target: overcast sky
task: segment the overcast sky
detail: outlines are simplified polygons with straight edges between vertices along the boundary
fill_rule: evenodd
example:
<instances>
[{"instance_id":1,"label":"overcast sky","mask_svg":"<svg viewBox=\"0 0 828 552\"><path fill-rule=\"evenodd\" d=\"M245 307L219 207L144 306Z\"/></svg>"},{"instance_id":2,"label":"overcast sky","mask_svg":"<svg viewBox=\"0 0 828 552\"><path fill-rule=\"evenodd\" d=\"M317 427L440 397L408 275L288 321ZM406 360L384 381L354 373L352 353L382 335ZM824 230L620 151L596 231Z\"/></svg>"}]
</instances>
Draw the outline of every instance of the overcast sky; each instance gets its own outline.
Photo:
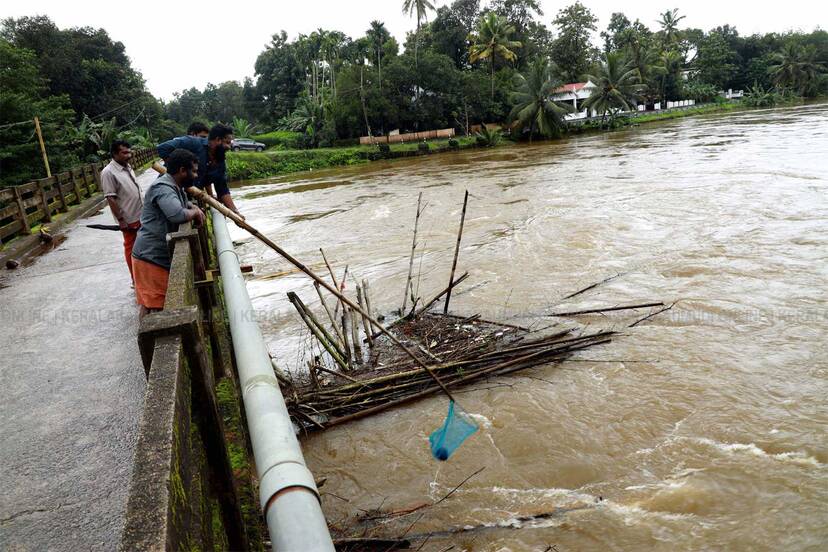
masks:
<instances>
[{"instance_id":1,"label":"overcast sky","mask_svg":"<svg viewBox=\"0 0 828 552\"><path fill-rule=\"evenodd\" d=\"M340 30L353 38L362 36L373 19L383 20L390 32L402 43L406 32L414 27L414 21L401 12L402 0L272 0L265 2L252 0L188 2L148 0L137 3L53 0L28 0L20 3L7 0L0 9L2 18L41 14L49 16L59 27L88 26L105 28L114 40L123 42L134 66L144 75L151 93L165 100L171 100L173 93L194 86L202 88L209 82L218 83L253 76L255 59L276 32L284 29L291 39L319 28ZM821 0L789 0L782 2L699 0L674 0L665 4L634 0L621 3L616 0L582 0L599 18L599 31L605 28L611 14L620 9L633 21L636 17L655 30L658 13L675 6L687 17L681 25L708 30L722 24L734 24L742 35L793 30L810 31L828 26L828 2ZM542 0L543 22L549 26L557 11L572 2L565 0ZM432 1L437 6L451 4L450 0Z\"/></svg>"}]
</instances>

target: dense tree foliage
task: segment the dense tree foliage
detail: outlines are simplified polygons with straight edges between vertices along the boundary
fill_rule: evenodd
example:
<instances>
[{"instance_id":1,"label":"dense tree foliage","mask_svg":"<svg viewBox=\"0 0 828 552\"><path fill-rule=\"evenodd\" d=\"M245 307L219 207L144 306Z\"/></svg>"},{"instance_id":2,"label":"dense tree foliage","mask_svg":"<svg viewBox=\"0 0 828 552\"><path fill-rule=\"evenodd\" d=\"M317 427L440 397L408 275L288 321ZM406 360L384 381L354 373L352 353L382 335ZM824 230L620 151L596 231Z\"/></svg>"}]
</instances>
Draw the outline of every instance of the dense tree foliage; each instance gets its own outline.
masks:
<instances>
[{"instance_id":1,"label":"dense tree foliage","mask_svg":"<svg viewBox=\"0 0 828 552\"><path fill-rule=\"evenodd\" d=\"M0 89L0 185L21 183L27 179L46 176L34 133L33 118L39 116L53 171L59 171L79 162L99 158L101 151L109 149L101 142L118 136L132 139L139 145L147 145L175 130L172 123L164 120L164 106L148 92L141 74L133 68L122 43L112 40L105 30L86 27L59 29L47 16L7 18L0 25L0 67L3 83Z\"/></svg>"},{"instance_id":2,"label":"dense tree foliage","mask_svg":"<svg viewBox=\"0 0 828 552\"><path fill-rule=\"evenodd\" d=\"M59 169L78 161L65 140L58 140L62 128L72 125L74 115L66 95L51 95L45 78L40 75L37 56L30 50L15 47L4 39L0 39L0 185L20 184L32 177L46 177L35 134L33 120L35 116L41 117L44 137L50 144L61 143L59 147L51 148L52 166Z\"/></svg>"},{"instance_id":3,"label":"dense tree foliage","mask_svg":"<svg viewBox=\"0 0 828 552\"><path fill-rule=\"evenodd\" d=\"M363 135L453 127L462 133L478 123L512 124L516 135L555 135L561 115L555 102L555 88L566 83L599 80L600 93L591 104L610 116L619 108L690 98L712 102L720 90L745 89L761 104L778 97L813 96L827 93L828 31L741 36L734 26L724 25L708 31L684 27L684 14L673 8L654 14L652 28L638 20L632 21L622 12L613 13L606 29L600 30L600 49L592 41L598 30L596 16L579 0L546 16L538 0L458 0L439 6L432 0L403 0L397 5L412 17L412 29L400 45L380 20L368 21L362 36L350 37L339 31L322 29L292 39L283 31L276 33L255 61L255 79L194 86L179 93L166 106L150 95L139 72L132 67L123 44L112 40L103 29L84 28L60 29L45 16L3 20L0 30L2 86L0 90L0 180L10 182L42 174L30 124L15 125L39 115L56 168L100 154L104 141L119 134L143 145L181 133L192 121L236 123L241 134L297 128L305 147L335 145Z\"/></svg>"},{"instance_id":4,"label":"dense tree foliage","mask_svg":"<svg viewBox=\"0 0 828 552\"><path fill-rule=\"evenodd\" d=\"M608 114L642 103L648 105L690 98L712 102L720 90L745 89L756 83L767 89L784 88L803 96L826 93L825 62L828 57L828 37L824 31L802 34L740 36L734 27L726 25L707 31L683 27L685 16L674 8L659 13L653 28L620 12L613 14L606 29L601 31L602 49L596 48L592 39L597 30L597 17L580 1L564 7L546 22L539 0L458 0L431 10L436 3L403 0L399 5L412 16L413 28L400 48L380 21L373 21L362 37L352 38L339 34L325 53L314 39L333 35L322 29L289 42L285 33L277 34L256 62L256 84L249 87L245 114L267 128L289 128L293 111L301 105L305 113L304 97L314 100L328 120L326 130L307 143L321 146L362 135L453 126L462 133L474 124L511 122L525 134L553 135L555 126L539 119L555 112L535 109L550 92L549 83L582 82L591 78L611 83L603 99L592 100ZM258 108L248 99L259 98Z\"/></svg>"}]
</instances>

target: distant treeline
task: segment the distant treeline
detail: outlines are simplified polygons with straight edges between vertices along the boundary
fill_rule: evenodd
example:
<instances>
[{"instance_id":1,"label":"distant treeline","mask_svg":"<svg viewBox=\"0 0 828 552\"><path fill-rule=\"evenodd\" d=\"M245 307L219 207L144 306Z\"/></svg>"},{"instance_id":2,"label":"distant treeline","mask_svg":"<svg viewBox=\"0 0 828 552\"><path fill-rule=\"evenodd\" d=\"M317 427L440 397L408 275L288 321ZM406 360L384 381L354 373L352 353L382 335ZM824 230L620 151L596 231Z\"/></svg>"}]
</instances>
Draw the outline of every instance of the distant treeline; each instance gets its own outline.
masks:
<instances>
[{"instance_id":1,"label":"distant treeline","mask_svg":"<svg viewBox=\"0 0 828 552\"><path fill-rule=\"evenodd\" d=\"M557 134L565 108L549 101L556 86L592 78L613 93L594 100L591 107L610 116L628 104L687 99L710 102L720 89L750 89L755 99L766 93L811 96L827 93L828 31L740 36L736 28L727 24L707 31L684 27L678 9L653 14L652 25L614 13L597 46L590 41L598 19L579 1L552 15L543 14L538 0L459 0L436 9L429 0L402 0L399 7L412 15L412 29L400 45L380 21L371 21L363 36L353 38L335 30L320 30L290 40L284 31L275 34L255 62L255 78L184 90L166 105L149 94L141 74L132 67L122 43L112 41L105 30L88 28L59 29L45 16L3 20L0 34L0 184L18 183L42 172L30 119L40 116L53 162L58 170L103 153L109 140L118 135L145 146L182 132L191 121L232 123L241 136L280 130L300 131L302 147L326 146L360 135L454 127L461 133L478 122L513 122L523 136Z\"/></svg>"}]
</instances>

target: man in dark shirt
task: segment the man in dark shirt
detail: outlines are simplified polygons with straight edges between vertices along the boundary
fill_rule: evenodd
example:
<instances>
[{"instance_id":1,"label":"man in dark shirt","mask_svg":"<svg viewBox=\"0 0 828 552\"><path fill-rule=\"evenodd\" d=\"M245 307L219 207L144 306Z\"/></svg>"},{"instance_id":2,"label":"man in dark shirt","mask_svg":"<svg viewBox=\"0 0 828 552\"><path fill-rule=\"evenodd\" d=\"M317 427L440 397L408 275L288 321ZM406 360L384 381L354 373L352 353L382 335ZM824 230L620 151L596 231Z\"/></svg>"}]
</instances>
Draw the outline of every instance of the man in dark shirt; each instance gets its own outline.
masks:
<instances>
[{"instance_id":1,"label":"man in dark shirt","mask_svg":"<svg viewBox=\"0 0 828 552\"><path fill-rule=\"evenodd\" d=\"M185 188L192 185L198 174L199 169L198 160L194 154L184 149L176 149L167 156L167 172L157 178L146 192L141 215L141 225L132 252L132 261L135 291L141 318L150 311L163 309L166 293L171 260L166 238L167 234L176 231L181 223L192 221L197 225L204 224L204 213L187 200Z\"/></svg>"},{"instance_id":2,"label":"man in dark shirt","mask_svg":"<svg viewBox=\"0 0 828 552\"><path fill-rule=\"evenodd\" d=\"M225 159L225 154L230 147L233 136L233 129L223 124L217 124L211 128L207 139L196 136L181 136L160 144L157 147L159 155L163 160L175 149L182 148L190 151L198 157L200 169L200 176L195 180L194 185L212 195L214 187L216 197L227 207L238 214L238 211L231 196L227 183ZM152 165L158 172L162 172L162 166Z\"/></svg>"}]
</instances>

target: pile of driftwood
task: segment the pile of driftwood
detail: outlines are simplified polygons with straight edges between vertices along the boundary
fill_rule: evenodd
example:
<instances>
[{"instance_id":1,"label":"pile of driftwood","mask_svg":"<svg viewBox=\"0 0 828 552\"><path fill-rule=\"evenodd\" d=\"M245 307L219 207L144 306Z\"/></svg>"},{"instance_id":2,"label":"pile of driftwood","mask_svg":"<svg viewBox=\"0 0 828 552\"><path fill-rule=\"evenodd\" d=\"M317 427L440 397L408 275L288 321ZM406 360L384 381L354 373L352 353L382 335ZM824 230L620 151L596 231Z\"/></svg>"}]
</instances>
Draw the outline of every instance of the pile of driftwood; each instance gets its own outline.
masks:
<instances>
[{"instance_id":1,"label":"pile of driftwood","mask_svg":"<svg viewBox=\"0 0 828 552\"><path fill-rule=\"evenodd\" d=\"M413 271L419 221L422 213L422 195L418 201L409 269L402 305L394 314L398 316L379 333L370 320L388 320L383 316L376 317L368 280L358 281L351 275L358 311L336 297L326 297L320 283L314 282L321 312L313 312L297 294L289 291L288 298L312 335L316 352L309 355L307 378L280 378L286 388L285 398L290 413L298 427L306 431L320 430L370 415L441 392L450 395L450 390L487 378L501 376L550 362L560 362L574 352L609 342L616 332L612 330L587 330L555 324L535 330L502 322L481 319L479 315L461 316L448 312L452 290L469 277L467 271L455 278L468 197L466 193L448 286L425 302L414 294ZM349 277L347 265L341 279L337 278L324 252L320 250L333 286L343 294ZM595 312L662 306L657 302L589 310ZM570 299L604 282L600 282L566 296ZM443 312L433 312L433 306L443 300ZM581 313L551 313L562 316Z\"/></svg>"}]
</instances>

